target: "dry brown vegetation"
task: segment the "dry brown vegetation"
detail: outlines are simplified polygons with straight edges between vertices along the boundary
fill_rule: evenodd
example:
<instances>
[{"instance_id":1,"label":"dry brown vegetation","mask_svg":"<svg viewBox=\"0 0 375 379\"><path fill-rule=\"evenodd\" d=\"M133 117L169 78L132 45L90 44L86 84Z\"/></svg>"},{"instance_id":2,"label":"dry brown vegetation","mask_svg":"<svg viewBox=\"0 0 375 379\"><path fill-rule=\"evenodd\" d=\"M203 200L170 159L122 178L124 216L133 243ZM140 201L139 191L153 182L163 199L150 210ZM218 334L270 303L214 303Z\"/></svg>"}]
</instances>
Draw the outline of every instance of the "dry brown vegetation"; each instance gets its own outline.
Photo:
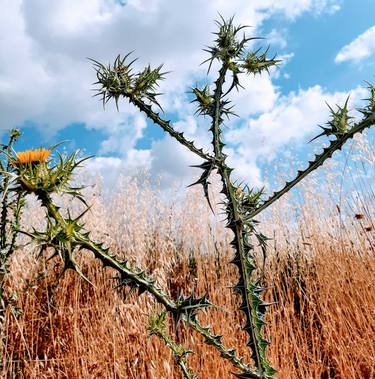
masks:
<instances>
[{"instance_id":1,"label":"dry brown vegetation","mask_svg":"<svg viewBox=\"0 0 375 379\"><path fill-rule=\"evenodd\" d=\"M277 303L268 313L268 335L273 336L269 352L271 361L278 370L278 379L332 378L349 379L375 378L375 290L374 226L371 218L374 195L367 191L354 201L349 199L339 205L323 196L310 181L303 190L304 204L302 211L296 216L294 211L297 206L292 198L280 201L265 218L264 233L272 237L265 273L268 299ZM181 378L171 353L156 337L148 338L146 329L149 314L159 309L146 293L139 298L127 289L112 290L116 283L110 271L103 271L90 255L83 255L81 261L84 273L92 281L93 287L73 272L67 272L60 281L55 280L61 269L58 258L46 263L32 255L29 246L14 255L7 289L17 295L7 315L7 354L4 378ZM219 221L215 223L198 190L189 192L186 199L166 205L159 193L146 185L128 181L117 189L109 200L93 194L89 202L94 204L92 211L86 218L86 225L98 239L103 239L118 254L129 258L157 278L162 286L174 295L193 289L198 296L207 292L212 303L220 305L199 316L203 323L212 323L215 332L224 335L225 344L238 348L240 354L247 355L244 346L245 337L240 327L242 321L230 286L236 282L236 271L229 263L232 254L228 246L229 236ZM202 378L229 378L233 367L221 359L213 348L203 344L201 337L181 326L178 335L179 343L195 348L189 359L190 366ZM38 225L42 211L32 202L25 217ZM18 306L22 313L16 316Z\"/></svg>"}]
</instances>

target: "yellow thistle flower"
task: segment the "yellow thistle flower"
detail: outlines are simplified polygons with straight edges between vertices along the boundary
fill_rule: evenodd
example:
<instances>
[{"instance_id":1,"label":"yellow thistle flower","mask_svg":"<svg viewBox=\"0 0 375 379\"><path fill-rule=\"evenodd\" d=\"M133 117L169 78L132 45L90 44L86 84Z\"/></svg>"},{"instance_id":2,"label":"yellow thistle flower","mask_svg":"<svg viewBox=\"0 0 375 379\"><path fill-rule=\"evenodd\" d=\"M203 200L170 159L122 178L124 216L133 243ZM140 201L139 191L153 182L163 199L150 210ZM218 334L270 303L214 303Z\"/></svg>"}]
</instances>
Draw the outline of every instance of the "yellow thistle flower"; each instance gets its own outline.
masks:
<instances>
[{"instance_id":1,"label":"yellow thistle flower","mask_svg":"<svg viewBox=\"0 0 375 379\"><path fill-rule=\"evenodd\" d=\"M239 187L238 187L235 192L237 196L241 195L243 192L243 190Z\"/></svg>"},{"instance_id":2,"label":"yellow thistle flower","mask_svg":"<svg viewBox=\"0 0 375 379\"><path fill-rule=\"evenodd\" d=\"M17 160L16 158L13 163L17 165L24 165L34 163L38 163L45 162L48 158L50 154L50 149L47 149L41 148L39 149L34 149L28 150L21 152L16 153Z\"/></svg>"}]
</instances>

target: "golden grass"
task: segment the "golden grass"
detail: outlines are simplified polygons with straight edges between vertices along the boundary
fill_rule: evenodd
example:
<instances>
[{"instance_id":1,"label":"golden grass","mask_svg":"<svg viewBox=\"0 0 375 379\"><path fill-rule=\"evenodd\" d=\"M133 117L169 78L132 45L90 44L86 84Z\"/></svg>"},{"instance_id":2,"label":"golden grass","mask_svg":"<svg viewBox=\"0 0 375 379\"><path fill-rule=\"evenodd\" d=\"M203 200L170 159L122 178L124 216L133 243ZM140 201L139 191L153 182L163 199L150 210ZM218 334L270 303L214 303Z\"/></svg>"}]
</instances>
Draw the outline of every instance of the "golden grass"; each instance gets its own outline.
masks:
<instances>
[{"instance_id":1,"label":"golden grass","mask_svg":"<svg viewBox=\"0 0 375 379\"><path fill-rule=\"evenodd\" d=\"M303 211L296 219L285 205L294 205L290 199L280 202L267 217L265 233L277 238L270 242L270 252L266 267L267 298L278 302L268 313L268 334L271 338L270 360L278 368L278 379L309 378L363 379L375 377L375 293L374 288L375 268L373 224L368 210L357 208L365 215L355 218L355 212L346 216L336 211L336 206L307 191ZM55 281L61 267L57 259L44 266L26 248L14 255L8 287L19 296L15 303L24 313L17 317L8 309L6 361L3 377L12 378L181 378L168 349L156 337L148 339L146 330L148 314L160 309L146 293L139 297L127 289L113 290L114 282L111 271L103 271L90 255L84 254L80 259L85 275L94 283L95 288L72 272L67 272L61 281ZM239 353L249 357L244 347L245 336L241 330L242 316L237 310L238 302L230 288L236 281L236 270L229 262L232 254L228 242L230 237L221 224L213 222L209 211L197 191L189 192L185 207L175 203L165 206L157 192L131 182L108 201L96 194L88 201L95 204L93 210L86 218L87 227L114 250L147 270L173 295L194 290L197 295L208 294L211 301L220 306L198 316L202 322L212 324L215 332L224 335L225 344L238 348ZM188 361L191 367L202 378L228 378L233 367L220 358L214 349L205 345L199 335L180 327L177 341L194 350ZM35 206L31 206L27 217L37 223L41 216Z\"/></svg>"}]
</instances>

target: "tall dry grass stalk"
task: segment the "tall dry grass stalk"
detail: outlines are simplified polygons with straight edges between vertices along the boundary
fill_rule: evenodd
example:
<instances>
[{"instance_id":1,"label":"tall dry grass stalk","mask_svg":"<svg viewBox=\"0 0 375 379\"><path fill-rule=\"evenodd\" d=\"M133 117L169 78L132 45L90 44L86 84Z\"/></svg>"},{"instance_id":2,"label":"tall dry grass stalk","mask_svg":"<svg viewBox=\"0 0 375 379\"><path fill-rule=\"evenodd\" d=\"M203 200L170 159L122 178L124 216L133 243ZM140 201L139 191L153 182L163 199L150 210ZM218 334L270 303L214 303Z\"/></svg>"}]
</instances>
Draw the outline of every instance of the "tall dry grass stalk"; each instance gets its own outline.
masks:
<instances>
[{"instance_id":1,"label":"tall dry grass stalk","mask_svg":"<svg viewBox=\"0 0 375 379\"><path fill-rule=\"evenodd\" d=\"M373 343L375 324L375 292L373 286L375 274L373 207L367 200L363 209L361 203L345 202L353 209L343 215L344 203L339 210L308 183L303 191L304 203L302 212L296 217L292 212L286 213L285 201L292 205L295 200L291 197L274 206L263 224L277 237L270 245L270 254L265 274L268 300L279 303L269 311L267 334L273 338L269 354L271 363L278 369L278 379L307 378L323 378L358 379L375 377L375 347ZM58 282L55 277L61 270L58 259L42 264L26 248L14 254L7 287L18 296L17 305L23 312L18 318L8 308L6 330L7 336L4 378L179 378L181 374L176 367L171 351L157 338L148 338L146 327L150 313L162 310L149 295L138 297L126 288L113 292L112 270L102 271L92 256L82 255L80 263L84 274L95 286L90 285L71 271ZM161 285L173 295L194 291L198 296L207 293L214 304L221 304L200 317L202 324L212 323L215 333L222 333L225 344L238 348L238 354L249 358L245 347L246 337L240 326L243 321L236 299L231 296L230 284L235 284L236 272L228 263L231 259L230 236L220 222L215 223L198 190L190 190L184 206L160 201L158 191L136 181L129 180L119 184L110 201L103 199L100 192L93 192L89 201L95 205L85 217L86 226L92 230L96 238L104 240L120 256L124 252L159 280ZM194 353L188 356L189 367L205 378L226 378L234 367L221 359L216 350L204 344L200 335L180 325L177 342L194 347ZM41 210L35 201L31 201L23 218L34 225L43 219Z\"/></svg>"}]
</instances>

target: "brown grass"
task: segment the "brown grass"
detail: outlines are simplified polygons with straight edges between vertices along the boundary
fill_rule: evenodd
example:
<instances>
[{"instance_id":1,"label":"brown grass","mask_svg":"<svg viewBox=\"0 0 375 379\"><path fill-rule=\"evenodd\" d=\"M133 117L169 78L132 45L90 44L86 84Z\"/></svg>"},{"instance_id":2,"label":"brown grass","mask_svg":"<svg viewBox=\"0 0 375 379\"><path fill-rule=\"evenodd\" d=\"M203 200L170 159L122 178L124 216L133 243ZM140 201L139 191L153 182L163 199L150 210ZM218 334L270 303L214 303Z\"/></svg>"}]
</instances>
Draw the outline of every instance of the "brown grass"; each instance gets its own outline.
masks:
<instances>
[{"instance_id":1,"label":"brown grass","mask_svg":"<svg viewBox=\"0 0 375 379\"><path fill-rule=\"evenodd\" d=\"M270 252L266 267L267 299L279 302L268 313L268 334L272 341L269 351L270 359L278 369L278 379L333 378L348 379L375 378L375 301L374 280L375 276L374 233L370 210L357 203L356 208L345 214L306 186L303 213L295 217L289 209L294 208L293 198L282 201L264 218L265 232L276 239L270 242ZM60 268L58 259L45 264L35 258L27 247L14 256L8 289L18 295L15 304L23 313L16 318L16 309L9 309L7 316L7 352L4 378L181 378L171 353L156 337L148 338L146 328L149 314L160 309L147 294L138 297L127 289L113 290L112 272L102 270L89 254L80 258L85 273L96 287L91 286L72 272L67 272L61 281L55 280ZM173 296L193 290L198 295L208 294L211 301L219 306L199 316L201 321L212 324L215 332L223 334L225 343L236 348L248 358L244 345L245 337L241 330L242 316L237 312L238 298L234 298L230 286L236 283L236 270L229 263L232 253L228 246L229 237L222 224L214 222L198 191L189 192L184 207L177 202L166 206L157 192L130 181L108 200L92 194L93 210L86 219L87 227L121 256L125 255L153 275ZM189 359L190 367L202 378L228 378L233 367L221 359L213 348L206 346L199 335L180 327L177 341L194 350ZM38 208L33 202L26 216L37 224L42 216ZM364 215L355 217L356 212Z\"/></svg>"}]
</instances>

